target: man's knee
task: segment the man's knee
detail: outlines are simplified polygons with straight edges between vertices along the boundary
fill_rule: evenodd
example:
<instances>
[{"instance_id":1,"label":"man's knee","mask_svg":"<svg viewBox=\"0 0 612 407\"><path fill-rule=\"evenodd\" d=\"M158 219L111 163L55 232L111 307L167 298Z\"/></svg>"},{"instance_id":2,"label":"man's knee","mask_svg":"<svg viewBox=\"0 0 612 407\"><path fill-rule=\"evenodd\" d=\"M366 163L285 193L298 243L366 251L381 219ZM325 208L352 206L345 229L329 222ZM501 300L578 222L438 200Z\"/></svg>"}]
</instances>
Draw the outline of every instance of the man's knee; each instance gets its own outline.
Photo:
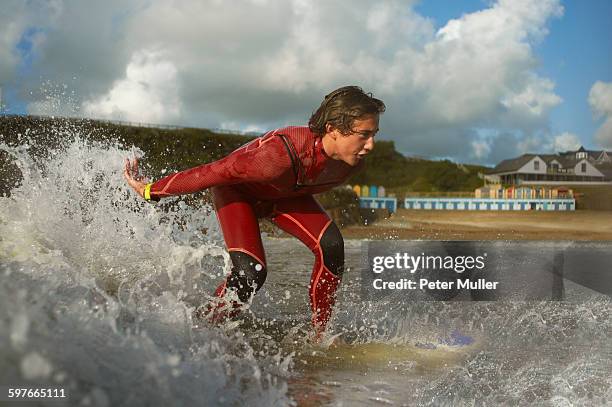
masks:
<instances>
[{"instance_id":1,"label":"man's knee","mask_svg":"<svg viewBox=\"0 0 612 407\"><path fill-rule=\"evenodd\" d=\"M235 290L239 298L243 302L247 302L253 294L257 292L265 282L267 274L266 266L253 257L246 253L239 251L231 251L230 256L232 263L232 270L227 282L227 288Z\"/></svg>"},{"instance_id":2,"label":"man's knee","mask_svg":"<svg viewBox=\"0 0 612 407\"><path fill-rule=\"evenodd\" d=\"M343 238L336 224L332 222L328 226L323 234L319 243L323 254L323 262L328 269L336 276L341 277L344 269L344 243Z\"/></svg>"}]
</instances>

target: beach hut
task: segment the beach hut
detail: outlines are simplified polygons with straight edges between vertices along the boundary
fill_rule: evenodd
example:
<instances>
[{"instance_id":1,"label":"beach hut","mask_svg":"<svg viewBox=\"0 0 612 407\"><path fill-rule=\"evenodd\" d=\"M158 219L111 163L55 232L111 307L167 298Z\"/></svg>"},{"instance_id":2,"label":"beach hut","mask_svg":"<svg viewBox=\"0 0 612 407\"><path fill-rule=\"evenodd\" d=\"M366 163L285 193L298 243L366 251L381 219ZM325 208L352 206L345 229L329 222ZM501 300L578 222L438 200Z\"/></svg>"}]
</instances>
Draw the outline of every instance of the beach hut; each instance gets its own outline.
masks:
<instances>
[{"instance_id":1,"label":"beach hut","mask_svg":"<svg viewBox=\"0 0 612 407\"><path fill-rule=\"evenodd\" d=\"M477 188L475 191L475 198L479 199L483 198L488 197L489 192L490 188L489 186L482 186L484 187Z\"/></svg>"},{"instance_id":2,"label":"beach hut","mask_svg":"<svg viewBox=\"0 0 612 407\"><path fill-rule=\"evenodd\" d=\"M559 188L555 190L556 194L555 198L562 199L571 199L573 196L573 192L571 189L563 188Z\"/></svg>"},{"instance_id":3,"label":"beach hut","mask_svg":"<svg viewBox=\"0 0 612 407\"><path fill-rule=\"evenodd\" d=\"M495 190L495 196L494 196L491 198L498 199L503 199L504 197L504 189L501 185L497 185L496 189Z\"/></svg>"},{"instance_id":4,"label":"beach hut","mask_svg":"<svg viewBox=\"0 0 612 407\"><path fill-rule=\"evenodd\" d=\"M369 196L374 198L377 197L378 191L378 187L375 185L371 185L369 191Z\"/></svg>"},{"instance_id":5,"label":"beach hut","mask_svg":"<svg viewBox=\"0 0 612 407\"><path fill-rule=\"evenodd\" d=\"M352 189L359 198L361 195L361 186L359 185L354 185L352 188Z\"/></svg>"},{"instance_id":6,"label":"beach hut","mask_svg":"<svg viewBox=\"0 0 612 407\"><path fill-rule=\"evenodd\" d=\"M503 189L501 185L502 184L490 184L485 187L489 189L487 190L482 192L480 197L477 196L477 198L485 198L498 199L502 197L503 195Z\"/></svg>"},{"instance_id":7,"label":"beach hut","mask_svg":"<svg viewBox=\"0 0 612 407\"><path fill-rule=\"evenodd\" d=\"M525 197L525 188L523 187L517 187L515 191L515 198L518 199L524 199Z\"/></svg>"},{"instance_id":8,"label":"beach hut","mask_svg":"<svg viewBox=\"0 0 612 407\"><path fill-rule=\"evenodd\" d=\"M533 199L534 195L534 191L532 188L523 186L524 187L518 187L516 190L516 199Z\"/></svg>"},{"instance_id":9,"label":"beach hut","mask_svg":"<svg viewBox=\"0 0 612 407\"><path fill-rule=\"evenodd\" d=\"M378 191L377 197L378 197L382 198L386 196L386 192L384 186L379 186Z\"/></svg>"},{"instance_id":10,"label":"beach hut","mask_svg":"<svg viewBox=\"0 0 612 407\"><path fill-rule=\"evenodd\" d=\"M361 197L369 197L369 186L365 185L362 185L361 188Z\"/></svg>"}]
</instances>

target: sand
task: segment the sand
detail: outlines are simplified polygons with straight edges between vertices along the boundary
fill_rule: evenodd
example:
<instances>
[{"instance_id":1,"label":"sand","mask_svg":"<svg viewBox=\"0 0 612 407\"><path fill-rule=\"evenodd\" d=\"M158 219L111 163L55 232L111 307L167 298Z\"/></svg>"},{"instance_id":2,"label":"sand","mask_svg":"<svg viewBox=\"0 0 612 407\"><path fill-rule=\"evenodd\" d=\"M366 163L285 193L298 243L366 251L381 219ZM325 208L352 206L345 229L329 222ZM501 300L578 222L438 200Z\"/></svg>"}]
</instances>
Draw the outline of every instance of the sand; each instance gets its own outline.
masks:
<instances>
[{"instance_id":1,"label":"sand","mask_svg":"<svg viewBox=\"0 0 612 407\"><path fill-rule=\"evenodd\" d=\"M553 211L434 211L400 209L388 219L382 220L368 226L350 226L342 229L343 237L350 239L413 239L436 240L612 240L612 211L592 211L584 210L561 212Z\"/></svg>"}]
</instances>

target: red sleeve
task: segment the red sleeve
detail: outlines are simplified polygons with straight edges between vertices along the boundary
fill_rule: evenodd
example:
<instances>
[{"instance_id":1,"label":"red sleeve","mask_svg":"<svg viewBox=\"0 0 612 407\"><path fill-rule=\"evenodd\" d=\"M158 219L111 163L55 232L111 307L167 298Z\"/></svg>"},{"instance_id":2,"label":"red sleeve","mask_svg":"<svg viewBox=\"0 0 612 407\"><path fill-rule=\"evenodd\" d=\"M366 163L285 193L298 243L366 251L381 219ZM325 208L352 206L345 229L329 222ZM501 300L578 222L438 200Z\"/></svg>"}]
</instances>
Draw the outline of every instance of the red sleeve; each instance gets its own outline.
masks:
<instances>
[{"instance_id":1,"label":"red sleeve","mask_svg":"<svg viewBox=\"0 0 612 407\"><path fill-rule=\"evenodd\" d=\"M292 171L291 161L279 137L271 135L259 138L241 147L222 159L170 175L155 182L151 187L151 198L157 198L175 195L194 193L211 187L248 182L264 182L274 180L288 171Z\"/></svg>"}]
</instances>

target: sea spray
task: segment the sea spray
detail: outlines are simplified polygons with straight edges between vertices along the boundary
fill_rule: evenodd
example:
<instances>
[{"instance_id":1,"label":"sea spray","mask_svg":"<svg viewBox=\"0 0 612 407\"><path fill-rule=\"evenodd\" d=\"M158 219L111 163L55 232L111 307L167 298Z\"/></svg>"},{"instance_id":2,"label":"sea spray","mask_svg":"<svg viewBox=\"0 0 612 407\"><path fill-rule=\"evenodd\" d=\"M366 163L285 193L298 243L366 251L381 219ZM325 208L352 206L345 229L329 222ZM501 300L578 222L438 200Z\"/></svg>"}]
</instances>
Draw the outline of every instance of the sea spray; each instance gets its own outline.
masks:
<instances>
[{"instance_id":1,"label":"sea spray","mask_svg":"<svg viewBox=\"0 0 612 407\"><path fill-rule=\"evenodd\" d=\"M29 154L29 146L0 146L13 157L21 173L20 185L12 189L9 197L0 197L0 366L0 382L17 385L49 385L65 387L70 399L67 405L86 403L93 405L290 405L286 392L291 359L275 350L259 359L245 337L206 325L194 329L191 313L195 307L205 301L229 268L228 258L222 247L220 232L209 207L184 205L174 197L174 209L170 210L143 202L129 188L122 177L123 159L133 152L117 144L92 142L73 134L74 138L58 149L49 150L43 160Z\"/></svg>"}]
</instances>

